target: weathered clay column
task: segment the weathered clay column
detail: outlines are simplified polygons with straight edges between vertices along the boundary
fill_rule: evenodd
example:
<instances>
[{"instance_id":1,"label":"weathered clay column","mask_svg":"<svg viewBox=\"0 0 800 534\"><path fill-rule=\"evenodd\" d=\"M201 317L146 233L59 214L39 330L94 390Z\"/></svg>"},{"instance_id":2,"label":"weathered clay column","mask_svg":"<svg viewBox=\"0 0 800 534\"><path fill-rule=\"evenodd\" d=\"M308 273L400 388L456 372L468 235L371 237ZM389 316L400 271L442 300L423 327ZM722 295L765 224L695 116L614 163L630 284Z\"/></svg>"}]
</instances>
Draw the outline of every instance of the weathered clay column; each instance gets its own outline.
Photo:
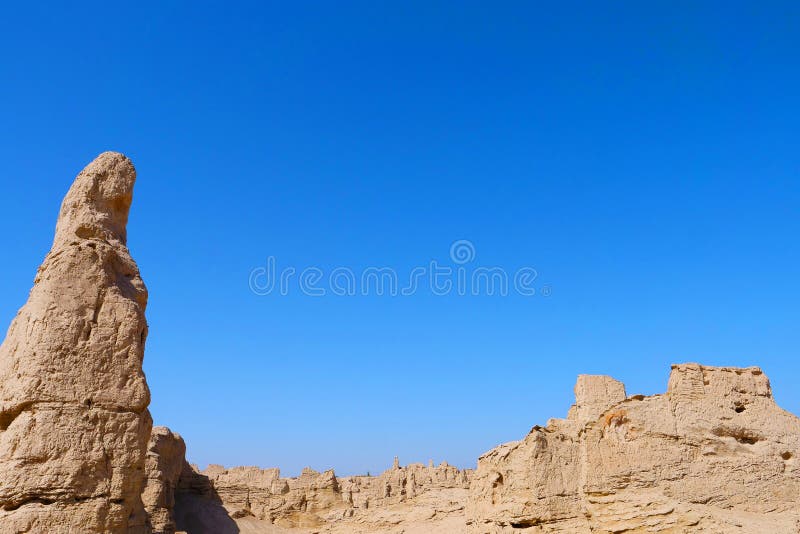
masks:
<instances>
[{"instance_id":1,"label":"weathered clay column","mask_svg":"<svg viewBox=\"0 0 800 534\"><path fill-rule=\"evenodd\" d=\"M0 349L0 532L145 532L147 528L141 497L145 456L152 423L147 407L150 399L142 365L147 327L144 315L148 294L126 245L126 227L136 173L131 161L120 153L104 152L79 174L61 205L53 246L38 271L27 303L17 314Z\"/></svg>"}]
</instances>

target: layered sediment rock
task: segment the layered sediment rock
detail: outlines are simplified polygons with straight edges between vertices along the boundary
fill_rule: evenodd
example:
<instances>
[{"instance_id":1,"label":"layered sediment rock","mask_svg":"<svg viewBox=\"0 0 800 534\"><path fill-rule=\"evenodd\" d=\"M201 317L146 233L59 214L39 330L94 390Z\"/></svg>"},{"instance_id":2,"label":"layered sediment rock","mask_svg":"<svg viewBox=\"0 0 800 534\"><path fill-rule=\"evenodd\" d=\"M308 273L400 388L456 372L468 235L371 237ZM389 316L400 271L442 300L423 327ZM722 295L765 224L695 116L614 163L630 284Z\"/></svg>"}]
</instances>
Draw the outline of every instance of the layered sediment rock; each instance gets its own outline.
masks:
<instances>
[{"instance_id":1,"label":"layered sediment rock","mask_svg":"<svg viewBox=\"0 0 800 534\"><path fill-rule=\"evenodd\" d=\"M173 534L177 531L174 518L175 495L184 462L186 448L182 437L165 427L153 427L150 439L145 464L146 480L142 494L142 498L148 518L148 526L153 534Z\"/></svg>"},{"instance_id":2,"label":"layered sediment rock","mask_svg":"<svg viewBox=\"0 0 800 534\"><path fill-rule=\"evenodd\" d=\"M466 512L470 533L540 532L591 533L698 532L796 534L800 529L800 419L776 406L767 377L757 368L716 368L689 364L673 366L666 395L626 397L622 384L607 377L581 376L576 387L576 403L565 420L551 420L546 427L535 427L524 440L500 446L480 457Z\"/></svg>"},{"instance_id":3,"label":"layered sediment rock","mask_svg":"<svg viewBox=\"0 0 800 534\"><path fill-rule=\"evenodd\" d=\"M336 477L332 470L320 473L307 468L296 478L281 478L279 469L261 469L254 467L239 467L228 469L213 465L201 472L185 463L178 487L175 514L178 528L201 532L235 532L240 526L250 532L278 532L284 530L339 532L376 532L401 526L408 530L409 524L414 522L433 527L447 519L452 526L444 532L454 532L453 528L463 529L464 522L463 511L472 470L460 470L445 463L435 467L413 464L403 467L397 464L379 476Z\"/></svg>"},{"instance_id":4,"label":"layered sediment rock","mask_svg":"<svg viewBox=\"0 0 800 534\"><path fill-rule=\"evenodd\" d=\"M146 520L141 499L145 453L152 423L147 408L150 398L141 365L147 329L144 314L148 294L126 246L126 226L135 178L135 168L125 156L107 151L78 174L61 207L52 248L39 269L27 302L13 321L0 351L0 524L3 532L145 532Z\"/></svg>"}]
</instances>

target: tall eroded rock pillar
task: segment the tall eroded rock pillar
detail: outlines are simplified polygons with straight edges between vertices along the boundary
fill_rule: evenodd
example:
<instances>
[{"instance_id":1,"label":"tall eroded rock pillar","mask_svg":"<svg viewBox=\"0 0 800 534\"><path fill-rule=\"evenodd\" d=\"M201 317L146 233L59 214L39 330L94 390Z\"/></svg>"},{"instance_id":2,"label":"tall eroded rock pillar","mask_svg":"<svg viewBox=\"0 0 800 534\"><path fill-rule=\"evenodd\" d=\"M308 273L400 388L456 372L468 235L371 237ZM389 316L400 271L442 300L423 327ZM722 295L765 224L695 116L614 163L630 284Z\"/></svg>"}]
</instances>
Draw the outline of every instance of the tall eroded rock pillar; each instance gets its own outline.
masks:
<instances>
[{"instance_id":1,"label":"tall eroded rock pillar","mask_svg":"<svg viewBox=\"0 0 800 534\"><path fill-rule=\"evenodd\" d=\"M147 408L150 398L142 366L147 327L144 315L148 294L126 244L126 227L136 173L131 161L120 153L103 152L78 175L61 206L53 246L38 271L27 303L16 316L0 349L0 532L145 532L146 520L140 495L144 479L144 463L152 422Z\"/></svg>"}]
</instances>

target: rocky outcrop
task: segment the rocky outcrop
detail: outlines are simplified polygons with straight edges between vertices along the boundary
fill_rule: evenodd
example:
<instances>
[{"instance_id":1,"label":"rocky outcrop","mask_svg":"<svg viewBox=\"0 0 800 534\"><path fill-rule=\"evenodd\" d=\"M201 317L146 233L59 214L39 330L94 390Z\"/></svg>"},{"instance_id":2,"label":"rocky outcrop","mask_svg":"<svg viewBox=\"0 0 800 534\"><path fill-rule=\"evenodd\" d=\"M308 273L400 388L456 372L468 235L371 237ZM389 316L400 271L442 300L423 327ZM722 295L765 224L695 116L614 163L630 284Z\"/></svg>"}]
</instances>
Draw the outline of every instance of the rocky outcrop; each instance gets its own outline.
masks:
<instances>
[{"instance_id":1,"label":"rocky outcrop","mask_svg":"<svg viewBox=\"0 0 800 534\"><path fill-rule=\"evenodd\" d=\"M177 527L193 532L234 532L240 527L249 532L312 531L339 532L375 532L402 526L408 530L408 525L415 522L431 527L442 521L459 526L463 531L464 521L463 511L472 470L460 470L443 462L439 466L416 464L401 467L396 461L394 466L379 476L336 477L332 469L321 473L307 468L297 477L281 479L279 469L261 469L254 467L237 467L229 469L212 465L202 472L186 463L178 485L175 513ZM445 532L455 532L451 526Z\"/></svg>"},{"instance_id":2,"label":"rocky outcrop","mask_svg":"<svg viewBox=\"0 0 800 534\"><path fill-rule=\"evenodd\" d=\"M688 364L673 366L666 395L645 396L626 396L622 384L605 376L581 376L576 387L576 402L565 420L550 420L545 428L536 426L523 441L503 445L480 457L467 506L468 531L474 534L516 532L612 533L679 532L796 534L800 529L800 419L775 405L768 380L760 369L717 368Z\"/></svg>"},{"instance_id":3,"label":"rocky outcrop","mask_svg":"<svg viewBox=\"0 0 800 534\"><path fill-rule=\"evenodd\" d=\"M184 462L186 448L182 437L165 427L153 427L150 439L145 464L146 480L142 494L142 498L148 518L148 527L155 534L173 534L177 531L174 518L175 495Z\"/></svg>"},{"instance_id":4,"label":"rocky outcrop","mask_svg":"<svg viewBox=\"0 0 800 534\"><path fill-rule=\"evenodd\" d=\"M183 439L164 427L151 428L149 393L142 370L147 292L126 246L126 227L135 177L134 165L121 154L107 152L81 171L61 205L53 246L38 272L27 303L16 316L0 349L0 532L46 534L105 533L277 534L281 533L384 534L610 533L748 533L797 534L800 530L800 419L775 405L768 380L759 368L716 368L690 364L673 366L666 395L627 396L622 383L604 376L580 376L575 388L576 402L566 417L535 428L521 441L503 445L481 456L476 473L446 465L395 465L379 476L337 477L332 470L320 473L307 468L296 478L282 478L278 469L210 467L202 472L186 463Z\"/></svg>"},{"instance_id":5,"label":"rocky outcrop","mask_svg":"<svg viewBox=\"0 0 800 534\"><path fill-rule=\"evenodd\" d=\"M61 206L52 248L39 269L27 302L13 321L0 351L0 524L3 532L67 533L82 532L145 532L146 520L141 499L146 448L152 424L147 408L150 398L141 365L147 329L144 314L148 294L126 246L126 226L135 178L134 166L124 155L108 152L101 155L78 175Z\"/></svg>"}]
</instances>

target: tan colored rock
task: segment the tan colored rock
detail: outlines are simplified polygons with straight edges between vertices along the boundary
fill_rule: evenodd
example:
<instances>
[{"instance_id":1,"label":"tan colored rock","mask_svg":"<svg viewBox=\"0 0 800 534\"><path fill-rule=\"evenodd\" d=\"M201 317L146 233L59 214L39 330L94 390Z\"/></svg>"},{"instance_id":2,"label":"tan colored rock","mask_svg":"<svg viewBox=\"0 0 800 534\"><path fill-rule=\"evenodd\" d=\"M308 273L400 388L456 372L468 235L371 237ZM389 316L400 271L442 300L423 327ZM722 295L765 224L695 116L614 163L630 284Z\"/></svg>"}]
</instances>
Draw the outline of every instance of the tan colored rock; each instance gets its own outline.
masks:
<instances>
[{"instance_id":1,"label":"tan colored rock","mask_svg":"<svg viewBox=\"0 0 800 534\"><path fill-rule=\"evenodd\" d=\"M666 395L627 396L623 384L609 377L581 375L575 387L576 401L565 419L551 419L545 427L536 427L521 441L502 445L480 457L476 473L446 465L399 464L378 476L337 477L332 470L321 473L306 468L297 478L282 478L278 469L211 466L202 472L186 463L183 439L162 426L151 429L149 393L142 370L147 292L126 246L126 227L136 173L130 161L120 153L103 153L79 174L61 206L53 245L37 274L28 300L12 323L0 350L0 532L37 534L110 533L275 534L375 534L618 533L749 533L796 534L800 531L800 419L775 405L768 380L759 368L715 368L692 364L673 366Z\"/></svg>"},{"instance_id":2,"label":"tan colored rock","mask_svg":"<svg viewBox=\"0 0 800 534\"><path fill-rule=\"evenodd\" d=\"M800 420L775 405L768 380L759 368L717 368L688 364L673 366L666 395L625 397L623 385L607 377L580 377L576 389L576 403L565 420L551 420L545 428L535 427L524 440L499 447L480 457L467 508L468 531L475 534L516 532L567 533L746 533L795 534L800 531Z\"/></svg>"},{"instance_id":3,"label":"tan colored rock","mask_svg":"<svg viewBox=\"0 0 800 534\"><path fill-rule=\"evenodd\" d=\"M148 525L153 534L173 534L177 531L174 518L175 495L184 462L186 448L182 437L165 427L154 427L151 434L145 464L146 481L142 494L142 498L148 518Z\"/></svg>"},{"instance_id":4,"label":"tan colored rock","mask_svg":"<svg viewBox=\"0 0 800 534\"><path fill-rule=\"evenodd\" d=\"M439 466L429 467L422 464L412 464L402 467L397 463L390 469L375 477L345 477L340 480L341 491L345 500L355 508L364 509L383 507L404 502L431 490L448 489L468 489L471 480L472 470L462 470L443 462Z\"/></svg>"},{"instance_id":5,"label":"tan colored rock","mask_svg":"<svg viewBox=\"0 0 800 534\"><path fill-rule=\"evenodd\" d=\"M5 532L58 533L91 532L145 532L146 520L140 495L144 478L145 453L152 423L148 412L149 392L141 366L147 329L144 314L148 294L126 246L126 226L135 178L135 168L124 155L108 152L101 155L79 174L62 204L52 248L39 269L27 302L13 321L0 350L0 531Z\"/></svg>"},{"instance_id":6,"label":"tan colored rock","mask_svg":"<svg viewBox=\"0 0 800 534\"><path fill-rule=\"evenodd\" d=\"M284 532L358 532L455 533L465 529L464 508L472 470L460 470L445 463L433 468L417 464L401 467L399 463L379 476L358 476L337 478L332 470L320 473L306 467L298 477L281 479L279 469L261 469L254 467L238 467L227 469L213 464L201 472L195 467L184 463L176 496L175 519L177 527L193 532L270 534Z\"/></svg>"},{"instance_id":7,"label":"tan colored rock","mask_svg":"<svg viewBox=\"0 0 800 534\"><path fill-rule=\"evenodd\" d=\"M332 517L317 531L332 534L461 534L466 531L464 507L467 499L468 490L463 488L433 488L425 491L414 497L391 504L386 504L369 508L352 508L352 515L345 517Z\"/></svg>"}]
</instances>

